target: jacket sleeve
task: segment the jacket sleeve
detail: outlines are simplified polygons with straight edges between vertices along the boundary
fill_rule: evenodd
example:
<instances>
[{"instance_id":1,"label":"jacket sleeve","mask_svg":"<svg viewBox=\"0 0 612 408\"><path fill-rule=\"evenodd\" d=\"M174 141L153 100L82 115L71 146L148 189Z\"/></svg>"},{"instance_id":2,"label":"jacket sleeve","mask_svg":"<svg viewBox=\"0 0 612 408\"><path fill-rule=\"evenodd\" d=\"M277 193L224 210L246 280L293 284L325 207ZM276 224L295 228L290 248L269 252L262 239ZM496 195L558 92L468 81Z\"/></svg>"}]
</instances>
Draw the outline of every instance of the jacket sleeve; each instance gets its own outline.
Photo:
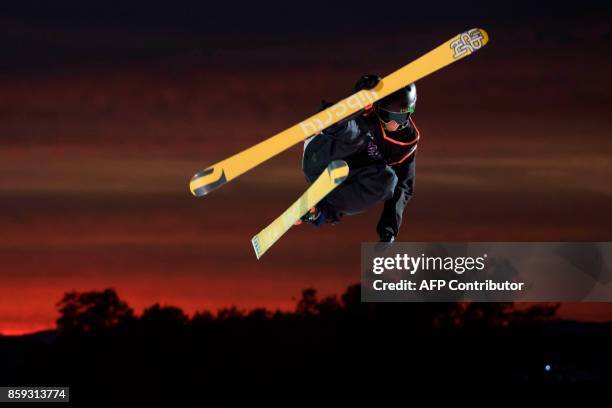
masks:
<instances>
[{"instance_id":1,"label":"jacket sleeve","mask_svg":"<svg viewBox=\"0 0 612 408\"><path fill-rule=\"evenodd\" d=\"M323 131L323 134L341 143L349 146L358 147L362 145L365 139L363 133L360 129L358 117L350 120L333 125Z\"/></svg>"},{"instance_id":2,"label":"jacket sleeve","mask_svg":"<svg viewBox=\"0 0 612 408\"><path fill-rule=\"evenodd\" d=\"M385 202L383 211L377 226L377 231L380 237L390 233L396 237L402 222L404 210L413 195L415 183L415 163L416 151L412 156L399 166L393 168L398 178L398 181L392 197Z\"/></svg>"}]
</instances>

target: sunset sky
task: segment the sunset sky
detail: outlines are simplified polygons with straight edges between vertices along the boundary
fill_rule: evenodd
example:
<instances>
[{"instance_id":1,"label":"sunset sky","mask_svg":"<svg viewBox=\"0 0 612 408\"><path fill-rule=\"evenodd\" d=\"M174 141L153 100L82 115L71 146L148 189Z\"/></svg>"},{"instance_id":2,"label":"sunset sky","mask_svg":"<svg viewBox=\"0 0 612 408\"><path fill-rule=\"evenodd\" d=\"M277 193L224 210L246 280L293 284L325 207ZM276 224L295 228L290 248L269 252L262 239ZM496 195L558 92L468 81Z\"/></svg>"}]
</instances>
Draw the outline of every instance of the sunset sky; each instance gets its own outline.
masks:
<instances>
[{"instance_id":1,"label":"sunset sky","mask_svg":"<svg viewBox=\"0 0 612 408\"><path fill-rule=\"evenodd\" d=\"M302 288L315 287L323 294L341 293L346 286L358 282L360 242L376 240L375 225L381 208L317 231L305 226L292 230L257 262L249 239L277 216L307 187L300 169L301 145L293 148L201 200L190 195L187 183L193 173L292 125L316 110L321 99L335 100L346 96L361 73L387 74L462 31L477 26L487 29L492 39L486 49L419 82L415 120L423 135L418 150L416 193L398 239L408 241L612 241L611 124L612 28L609 11L585 2L577 9L546 9L547 1L533 10L527 1L501 7L477 1L475 8L456 10L455 1L433 11L390 1L384 18L354 7L329 6L325 18L312 17L320 1L301 9L281 4L234 10L221 4L211 7L195 2L179 2L171 6L148 2L111 8L96 0L86 7L73 0L52 8L34 0L0 8L0 333L15 334L53 327L56 303L66 291L113 288L138 311L156 302L179 306L188 312L232 306L292 309ZM561 316L589 320L612 320L612 304L562 305Z\"/></svg>"}]
</instances>

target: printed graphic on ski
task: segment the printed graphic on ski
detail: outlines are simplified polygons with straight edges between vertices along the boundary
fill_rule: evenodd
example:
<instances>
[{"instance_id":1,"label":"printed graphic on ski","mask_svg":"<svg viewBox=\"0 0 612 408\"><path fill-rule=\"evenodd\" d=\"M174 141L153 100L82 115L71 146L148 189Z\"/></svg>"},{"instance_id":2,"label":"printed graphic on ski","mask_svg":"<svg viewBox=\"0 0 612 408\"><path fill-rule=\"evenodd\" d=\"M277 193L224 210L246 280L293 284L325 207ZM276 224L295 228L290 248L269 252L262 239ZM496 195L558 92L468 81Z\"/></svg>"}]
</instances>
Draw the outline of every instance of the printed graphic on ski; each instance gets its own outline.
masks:
<instances>
[{"instance_id":1,"label":"printed graphic on ski","mask_svg":"<svg viewBox=\"0 0 612 408\"><path fill-rule=\"evenodd\" d=\"M367 105L371 104L420 79L452 63L467 56L486 45L488 41L488 35L484 30L476 28L467 31L456 36L419 58L382 79L378 85L372 90L363 90L343 100L296 125L195 174L190 181L190 190L195 196L200 197L205 195L283 151L334 124L360 111Z\"/></svg>"},{"instance_id":2,"label":"printed graphic on ski","mask_svg":"<svg viewBox=\"0 0 612 408\"><path fill-rule=\"evenodd\" d=\"M347 178L349 171L348 165L343 160L336 160L329 164L322 174L315 180L301 197L295 202L282 214L269 225L256 235L251 240L256 255L258 259L306 213Z\"/></svg>"}]
</instances>

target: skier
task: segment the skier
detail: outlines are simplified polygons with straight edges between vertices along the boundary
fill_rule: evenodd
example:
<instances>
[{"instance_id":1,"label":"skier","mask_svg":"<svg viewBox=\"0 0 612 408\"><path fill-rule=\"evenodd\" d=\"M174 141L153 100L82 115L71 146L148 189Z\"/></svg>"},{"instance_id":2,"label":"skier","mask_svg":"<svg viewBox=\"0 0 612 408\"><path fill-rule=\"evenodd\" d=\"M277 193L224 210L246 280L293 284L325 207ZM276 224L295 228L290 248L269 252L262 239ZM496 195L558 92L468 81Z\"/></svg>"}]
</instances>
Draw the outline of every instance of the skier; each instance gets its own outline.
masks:
<instances>
[{"instance_id":1,"label":"skier","mask_svg":"<svg viewBox=\"0 0 612 408\"><path fill-rule=\"evenodd\" d=\"M415 160L417 145L420 135L412 118L417 98L415 83L410 85L384 98L372 106L368 106L361 115L331 126L320 133L306 140L304 145L303 170L308 182L313 183L331 161L339 159L346 161L350 169L349 175L342 185L332 192L301 219L317 227L325 223L338 223L343 215L351 215L360 213L377 203L384 202L384 207L376 229L381 242L393 242L398 233L402 220L405 207L412 197L415 183ZM375 88L381 78L376 75L364 75L355 84L353 92ZM325 109L333 104L322 101L321 110Z\"/></svg>"}]
</instances>

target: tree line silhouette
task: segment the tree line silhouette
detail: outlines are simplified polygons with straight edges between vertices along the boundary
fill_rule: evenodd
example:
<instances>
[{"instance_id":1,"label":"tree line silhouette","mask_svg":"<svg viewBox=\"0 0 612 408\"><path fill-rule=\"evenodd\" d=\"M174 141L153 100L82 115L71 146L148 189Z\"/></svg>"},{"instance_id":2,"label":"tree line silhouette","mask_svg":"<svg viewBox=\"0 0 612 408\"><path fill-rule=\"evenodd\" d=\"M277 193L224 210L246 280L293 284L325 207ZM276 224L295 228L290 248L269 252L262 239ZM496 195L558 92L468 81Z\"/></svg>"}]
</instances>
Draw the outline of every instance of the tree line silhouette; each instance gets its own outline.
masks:
<instances>
[{"instance_id":1,"label":"tree line silhouette","mask_svg":"<svg viewBox=\"0 0 612 408\"><path fill-rule=\"evenodd\" d=\"M77 398L84 398L103 385L109 395L126 395L144 399L133 391L139 387L158 390L181 389L217 391L228 385L237 388L274 383L276 387L319 385L330 387L341 379L372 388L371 376L384 378L386 388L435 378L436 383L486 383L503 384L537 382L548 384L581 381L606 381L610 379L611 354L604 345L612 331L608 325L589 334L583 328L559 321L556 314L559 304L537 304L520 308L510 303L361 303L359 285L352 285L340 296L319 297L315 289L304 289L293 311L272 311L262 308L246 311L231 306L214 313L205 310L189 316L180 308L155 304L147 308L139 315L113 290L66 293L58 303L57 330L19 339L0 338L0 356L7 369L0 371L0 382L16 384L71 384Z\"/></svg>"},{"instance_id":2,"label":"tree line silhouette","mask_svg":"<svg viewBox=\"0 0 612 408\"><path fill-rule=\"evenodd\" d=\"M333 295L319 299L316 289L304 289L294 311L270 311L264 308L257 308L247 312L234 307L220 309L215 316L210 311L196 312L191 318L176 306L162 306L158 303L147 308L137 317L133 310L111 287L102 291L76 292L67 292L57 305L60 316L57 320L58 331L63 337L94 335L121 329L125 330L150 329L155 330L208 329L215 325L242 325L279 324L291 321L302 324L317 323L321 324L358 322L360 324L376 322L393 322L426 332L436 330L474 330L507 328L513 326L522 328L532 326L555 317L559 304L538 304L522 309L516 309L512 303L434 303L424 304L362 303L360 299L360 284L349 287L340 297Z\"/></svg>"}]
</instances>

